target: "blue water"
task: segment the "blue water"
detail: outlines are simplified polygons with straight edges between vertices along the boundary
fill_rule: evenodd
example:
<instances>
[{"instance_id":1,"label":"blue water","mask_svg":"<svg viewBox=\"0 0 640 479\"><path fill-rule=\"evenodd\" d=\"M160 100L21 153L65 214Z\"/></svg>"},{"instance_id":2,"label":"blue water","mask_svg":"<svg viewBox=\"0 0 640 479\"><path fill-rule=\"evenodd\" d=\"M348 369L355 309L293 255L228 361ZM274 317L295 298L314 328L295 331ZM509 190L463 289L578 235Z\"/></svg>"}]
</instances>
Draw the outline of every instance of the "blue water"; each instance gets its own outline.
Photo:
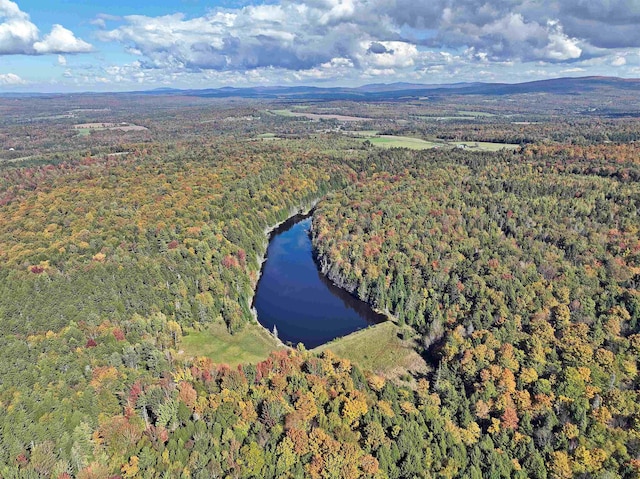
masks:
<instances>
[{"instance_id":1,"label":"blue water","mask_svg":"<svg viewBox=\"0 0 640 479\"><path fill-rule=\"evenodd\" d=\"M271 331L276 324L279 338L294 345L300 342L310 349L334 339L385 320L383 316L372 311L370 307L347 292L335 286L319 271L314 259L310 235L311 219L298 217L284 224L272 233L261 278L258 284L254 301L260 323Z\"/></svg>"}]
</instances>

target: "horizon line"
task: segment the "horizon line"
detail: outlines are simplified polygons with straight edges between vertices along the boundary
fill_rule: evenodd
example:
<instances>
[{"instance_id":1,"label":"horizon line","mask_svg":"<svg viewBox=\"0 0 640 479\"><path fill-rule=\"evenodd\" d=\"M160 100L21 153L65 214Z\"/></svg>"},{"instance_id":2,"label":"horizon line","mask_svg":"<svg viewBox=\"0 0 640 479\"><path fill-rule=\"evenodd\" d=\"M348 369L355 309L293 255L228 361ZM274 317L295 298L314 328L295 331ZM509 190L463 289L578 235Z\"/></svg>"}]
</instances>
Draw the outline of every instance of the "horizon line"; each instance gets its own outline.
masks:
<instances>
[{"instance_id":1,"label":"horizon line","mask_svg":"<svg viewBox=\"0 0 640 479\"><path fill-rule=\"evenodd\" d=\"M487 82L479 81L470 81L435 83L422 83L406 81L402 81L371 83L366 83L356 86L322 86L315 84L279 85L270 85L260 84L238 87L228 85L217 87L181 88L168 86L134 90L106 90L102 91L92 90L64 91L0 91L0 96L53 95L71 95L78 94L82 95L91 94L130 94L169 91L176 91L193 92L211 90L238 90L261 89L284 89L303 88L357 90L370 86L378 86L407 85L431 87L458 85L521 85L562 80L607 80L640 81L640 77L626 77L599 75L587 75L583 76L565 76L516 82L498 81Z\"/></svg>"}]
</instances>

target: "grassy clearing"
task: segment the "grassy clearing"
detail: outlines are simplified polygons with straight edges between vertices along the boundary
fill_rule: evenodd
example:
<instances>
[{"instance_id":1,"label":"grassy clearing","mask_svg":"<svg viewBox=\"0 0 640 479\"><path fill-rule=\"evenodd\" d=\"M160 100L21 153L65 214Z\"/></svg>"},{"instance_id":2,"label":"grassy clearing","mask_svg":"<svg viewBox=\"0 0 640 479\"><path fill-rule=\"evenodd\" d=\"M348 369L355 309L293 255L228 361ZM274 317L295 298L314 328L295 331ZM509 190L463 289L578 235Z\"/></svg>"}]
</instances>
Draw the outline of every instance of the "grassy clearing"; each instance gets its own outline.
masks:
<instances>
[{"instance_id":1,"label":"grassy clearing","mask_svg":"<svg viewBox=\"0 0 640 479\"><path fill-rule=\"evenodd\" d=\"M478 119L474 116L418 116L419 119L426 121L472 121Z\"/></svg>"},{"instance_id":2,"label":"grassy clearing","mask_svg":"<svg viewBox=\"0 0 640 479\"><path fill-rule=\"evenodd\" d=\"M279 116L292 117L298 116L290 110L282 109L278 109L280 110L268 110L270 114L271 113Z\"/></svg>"},{"instance_id":3,"label":"grassy clearing","mask_svg":"<svg viewBox=\"0 0 640 479\"><path fill-rule=\"evenodd\" d=\"M234 366L241 363L257 363L267 358L270 352L280 347L271 335L263 328L255 323L247 324L241 332L231 335L222 322L216 322L207 329L199 332L191 331L182 339L181 348L187 356L205 356L210 358L216 363L224 363Z\"/></svg>"},{"instance_id":4,"label":"grassy clearing","mask_svg":"<svg viewBox=\"0 0 640 479\"><path fill-rule=\"evenodd\" d=\"M258 135L253 139L255 140L270 141L277 140L281 140L282 138L273 133L265 133L263 134Z\"/></svg>"},{"instance_id":5,"label":"grassy clearing","mask_svg":"<svg viewBox=\"0 0 640 479\"><path fill-rule=\"evenodd\" d=\"M455 142L455 145L463 145L470 150L483 151L498 151L502 149L506 149L513 150L517 149L521 145L513 144L494 143L486 142Z\"/></svg>"},{"instance_id":6,"label":"grassy clearing","mask_svg":"<svg viewBox=\"0 0 640 479\"><path fill-rule=\"evenodd\" d=\"M347 132L350 136L357 136L365 139L375 146L386 148L406 148L418 150L423 150L437 148L448 148L463 147L475 151L498 151L502 149L508 149L513 150L517 149L521 145L500 143L459 141L453 142L437 139L430 141L413 137L384 135L376 135L368 131L353 132L355 131Z\"/></svg>"},{"instance_id":7,"label":"grassy clearing","mask_svg":"<svg viewBox=\"0 0 640 479\"><path fill-rule=\"evenodd\" d=\"M462 110L457 112L458 115L468 116L479 117L495 117L496 115L491 113L476 111L468 111Z\"/></svg>"},{"instance_id":8,"label":"grassy clearing","mask_svg":"<svg viewBox=\"0 0 640 479\"><path fill-rule=\"evenodd\" d=\"M440 144L412 137L394 136L374 136L368 139L373 145L388 148L392 148L394 147L421 150L434 148L441 145Z\"/></svg>"},{"instance_id":9,"label":"grassy clearing","mask_svg":"<svg viewBox=\"0 0 640 479\"><path fill-rule=\"evenodd\" d=\"M429 369L427 364L414 349L413 341L402 341L398 336L400 330L397 325L390 321L362 330L320 346L311 351L319 353L329 349L338 356L351 360L355 364L365 370L384 375L388 378L397 378L408 372L425 372Z\"/></svg>"},{"instance_id":10,"label":"grassy clearing","mask_svg":"<svg viewBox=\"0 0 640 479\"><path fill-rule=\"evenodd\" d=\"M306 113L303 111L294 112L290 110L282 109L278 110L267 110L267 112L271 114L290 118L293 117L317 121L324 120L334 120L344 122L349 122L368 121L372 118L350 116L335 114L328 114Z\"/></svg>"}]
</instances>

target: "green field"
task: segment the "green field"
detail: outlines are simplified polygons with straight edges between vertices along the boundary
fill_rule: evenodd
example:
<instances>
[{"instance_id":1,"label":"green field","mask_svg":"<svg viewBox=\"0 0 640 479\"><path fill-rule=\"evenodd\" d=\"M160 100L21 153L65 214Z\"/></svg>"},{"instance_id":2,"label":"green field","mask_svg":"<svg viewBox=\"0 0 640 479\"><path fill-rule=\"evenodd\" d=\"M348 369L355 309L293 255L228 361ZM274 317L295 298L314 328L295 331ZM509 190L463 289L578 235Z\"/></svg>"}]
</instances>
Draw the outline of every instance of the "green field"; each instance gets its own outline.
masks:
<instances>
[{"instance_id":1,"label":"green field","mask_svg":"<svg viewBox=\"0 0 640 479\"><path fill-rule=\"evenodd\" d=\"M268 110L268 112L275 115L289 117L293 117L298 116L290 110L284 109L279 109L277 110Z\"/></svg>"},{"instance_id":2,"label":"green field","mask_svg":"<svg viewBox=\"0 0 640 479\"><path fill-rule=\"evenodd\" d=\"M225 325L221 322L216 322L204 331L185 331L189 334L184 336L180 348L189 356L205 356L210 358L216 363L224 363L233 366L242 363L257 363L267 358L270 352L280 347L273 337L263 328L255 323L248 324L239 332L233 335L229 334Z\"/></svg>"},{"instance_id":3,"label":"green field","mask_svg":"<svg viewBox=\"0 0 640 479\"><path fill-rule=\"evenodd\" d=\"M266 133L258 135L253 139L255 140L270 141L277 140L281 140L282 138L278 136L273 133Z\"/></svg>"},{"instance_id":4,"label":"green field","mask_svg":"<svg viewBox=\"0 0 640 479\"><path fill-rule=\"evenodd\" d=\"M496 115L491 113L476 111L471 111L461 110L456 113L456 114L464 116L483 117L495 117Z\"/></svg>"},{"instance_id":5,"label":"green field","mask_svg":"<svg viewBox=\"0 0 640 479\"><path fill-rule=\"evenodd\" d=\"M423 140L418 138L399 136L391 136L386 135L382 136L373 136L368 139L373 145L388 148L406 148L420 150L431 149L441 145L437 143Z\"/></svg>"},{"instance_id":6,"label":"green field","mask_svg":"<svg viewBox=\"0 0 640 479\"><path fill-rule=\"evenodd\" d=\"M319 353L329 349L337 355L348 359L366 371L370 371L390 377L398 377L407 372L424 372L428 370L427 364L414 349L413 340L402 341L398 336L400 328L391 321L387 322L362 330L320 346L311 351Z\"/></svg>"},{"instance_id":7,"label":"green field","mask_svg":"<svg viewBox=\"0 0 640 479\"><path fill-rule=\"evenodd\" d=\"M520 147L520 145L516 144L490 143L492 142L455 142L454 145L463 145L470 150L481 151L498 151L502 149L514 150Z\"/></svg>"},{"instance_id":8,"label":"green field","mask_svg":"<svg viewBox=\"0 0 640 479\"><path fill-rule=\"evenodd\" d=\"M425 373L429 367L415 350L413 340L401 340L398 335L400 330L396 324L389 321L384 323L362 330L320 346L310 351L317 353L330 350L339 356L350 360L365 370L384 375L389 378L396 378L409 372ZM281 347L267 331L256 323L246 325L242 331L233 335L229 334L224 324L218 321L203 331L185 331L180 347L187 356L205 356L211 358L215 363L233 366L246 363L256 363L266 359L271 352Z\"/></svg>"},{"instance_id":9,"label":"green field","mask_svg":"<svg viewBox=\"0 0 640 479\"><path fill-rule=\"evenodd\" d=\"M423 150L437 148L447 148L464 147L473 151L498 151L502 149L509 149L514 150L520 147L519 145L513 144L482 142L475 142L463 141L451 142L437 139L432 141L424 140L419 138L402 136L380 135L370 134L370 132L363 131L361 132L347 132L353 136L357 136L365 139L375 146L386 148L407 148L417 150Z\"/></svg>"},{"instance_id":10,"label":"green field","mask_svg":"<svg viewBox=\"0 0 640 479\"><path fill-rule=\"evenodd\" d=\"M469 121L476 120L476 116L419 116L415 118L417 118L426 121Z\"/></svg>"}]
</instances>

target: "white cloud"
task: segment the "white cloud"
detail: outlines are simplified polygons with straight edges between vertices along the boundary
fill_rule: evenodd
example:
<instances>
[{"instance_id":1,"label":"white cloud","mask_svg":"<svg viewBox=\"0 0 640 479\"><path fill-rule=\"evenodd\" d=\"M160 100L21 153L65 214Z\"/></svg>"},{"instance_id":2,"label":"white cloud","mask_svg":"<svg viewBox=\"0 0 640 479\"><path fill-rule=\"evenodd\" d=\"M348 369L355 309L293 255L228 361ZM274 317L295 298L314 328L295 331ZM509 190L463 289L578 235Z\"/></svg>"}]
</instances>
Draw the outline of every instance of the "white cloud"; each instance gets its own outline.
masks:
<instances>
[{"instance_id":1,"label":"white cloud","mask_svg":"<svg viewBox=\"0 0 640 479\"><path fill-rule=\"evenodd\" d=\"M98 39L122 43L128 53L138 56L144 68L152 69L161 68L170 71L245 71L270 67L293 71L320 72L325 64L335 58L347 58L352 62L354 70L401 70L410 74L414 68L424 68L425 54L448 49L473 51L475 56L466 58L466 62L544 61L553 62L574 61L582 57L588 42L565 33L562 22L548 15L560 12L558 8L535 9L532 2L521 0L469 0L454 2L450 0L432 0L428 3L411 0L281 0L277 4L247 6L233 9L214 8L204 16L189 18L180 13L156 17L137 15L107 19L120 23L108 31L105 15L99 17L93 22L104 30L98 31ZM406 38L406 25L418 32L415 39ZM428 27L431 34L425 37L422 31Z\"/></svg>"},{"instance_id":2,"label":"white cloud","mask_svg":"<svg viewBox=\"0 0 640 479\"><path fill-rule=\"evenodd\" d=\"M92 50L92 45L78 38L69 30L59 25L54 25L50 33L41 40L38 28L30 19L29 15L21 10L17 4L10 0L0 0L0 55L20 54L31 55L36 55L52 53L85 53Z\"/></svg>"},{"instance_id":3,"label":"white cloud","mask_svg":"<svg viewBox=\"0 0 640 479\"><path fill-rule=\"evenodd\" d=\"M105 29L106 27L106 23L105 19L101 18L95 18L90 22L91 24L99 27L100 28Z\"/></svg>"},{"instance_id":4,"label":"white cloud","mask_svg":"<svg viewBox=\"0 0 640 479\"><path fill-rule=\"evenodd\" d=\"M349 58L335 58L317 67L311 69L303 70L294 73L294 78L297 80L303 80L307 79L316 80L321 80L338 79L348 77L351 72L353 72L354 64Z\"/></svg>"},{"instance_id":5,"label":"white cloud","mask_svg":"<svg viewBox=\"0 0 640 479\"><path fill-rule=\"evenodd\" d=\"M76 38L74 34L69 30L58 24L52 26L51 32L41 41L35 42L33 45L34 50L39 54L58 53L87 53L92 51L93 47L88 43L80 39Z\"/></svg>"},{"instance_id":6,"label":"white cloud","mask_svg":"<svg viewBox=\"0 0 640 479\"><path fill-rule=\"evenodd\" d=\"M57 60L58 64L61 66L66 66L67 64L67 60L65 56L63 55L58 55Z\"/></svg>"},{"instance_id":7,"label":"white cloud","mask_svg":"<svg viewBox=\"0 0 640 479\"><path fill-rule=\"evenodd\" d=\"M23 85L27 83L21 77L17 75L12 73L6 74L0 74L0 85L9 86Z\"/></svg>"},{"instance_id":8,"label":"white cloud","mask_svg":"<svg viewBox=\"0 0 640 479\"><path fill-rule=\"evenodd\" d=\"M9 0L0 0L0 41L0 54L24 53L28 53L32 48L33 43L38 39L38 29L30 20L28 15L20 10L17 4Z\"/></svg>"},{"instance_id":9,"label":"white cloud","mask_svg":"<svg viewBox=\"0 0 640 479\"><path fill-rule=\"evenodd\" d=\"M492 23L483 26L480 30L481 35L488 35L501 37L510 42L526 42L532 39L543 40L546 35L545 29L535 22L526 23L521 13L511 13L499 19Z\"/></svg>"},{"instance_id":10,"label":"white cloud","mask_svg":"<svg viewBox=\"0 0 640 479\"><path fill-rule=\"evenodd\" d=\"M389 68L385 69L369 68L364 71L363 77L392 77L397 74L396 70Z\"/></svg>"},{"instance_id":11,"label":"white cloud","mask_svg":"<svg viewBox=\"0 0 640 479\"><path fill-rule=\"evenodd\" d=\"M414 66L416 61L420 55L417 46L411 43L395 41L385 41L371 42L361 42L360 46L362 53L358 54L358 59L363 63L379 69L392 68L406 68Z\"/></svg>"},{"instance_id":12,"label":"white cloud","mask_svg":"<svg viewBox=\"0 0 640 479\"><path fill-rule=\"evenodd\" d=\"M608 0L601 5L589 0L321 0L271 0L265 5L266 0L255 0L251 2L222 2L228 5L240 3L241 7L213 7L204 15L194 17L179 13L160 16L132 15L121 17L101 13L92 22L99 40L120 43L124 51L136 58L134 62L101 68L73 66L73 77L80 82L110 82L115 85L190 86L273 84L331 80L346 84L365 78L379 77L394 81L473 81L478 75L513 80L525 80L573 71L597 72L616 71L628 75L638 62L626 47L608 47L605 42L612 37L607 30L591 31L584 23L617 25L610 29L636 28L623 12L640 16L640 9L629 6L636 0ZM49 35L42 37L26 15L10 0L0 0L0 20L11 17L15 25L3 44L16 43L30 53L62 53L91 51L91 46L62 27L54 27ZM0 22L0 49L3 45L2 27Z\"/></svg>"},{"instance_id":13,"label":"white cloud","mask_svg":"<svg viewBox=\"0 0 640 479\"><path fill-rule=\"evenodd\" d=\"M165 68L195 71L202 70L233 70L242 71L267 67L281 68L294 71L307 70L318 67L336 58L345 57L357 64L361 41L372 40L379 37L386 41L398 36L397 32L392 32L380 16L366 12L364 0L308 0L305 4L298 0L283 0L279 5L248 6L233 10L216 9L201 17L187 18L181 14L153 17L137 15L124 17L122 24L114 29L97 32L100 40L121 42L131 52L139 53L143 64L150 68Z\"/></svg>"},{"instance_id":14,"label":"white cloud","mask_svg":"<svg viewBox=\"0 0 640 479\"><path fill-rule=\"evenodd\" d=\"M575 38L570 38L564 33L561 25L556 21L549 21L547 25L548 35L548 45L543 49L538 51L540 56L551 60L562 61L580 58L582 51L579 45L579 41Z\"/></svg>"},{"instance_id":15,"label":"white cloud","mask_svg":"<svg viewBox=\"0 0 640 479\"><path fill-rule=\"evenodd\" d=\"M342 21L350 20L356 12L356 7L353 0L335 0L330 3L330 9L321 15L319 22L321 25L325 25Z\"/></svg>"},{"instance_id":16,"label":"white cloud","mask_svg":"<svg viewBox=\"0 0 640 479\"><path fill-rule=\"evenodd\" d=\"M615 57L613 61L612 60L611 65L615 67L619 67L623 66L627 64L627 60L626 60L625 56L620 55L616 57Z\"/></svg>"}]
</instances>

